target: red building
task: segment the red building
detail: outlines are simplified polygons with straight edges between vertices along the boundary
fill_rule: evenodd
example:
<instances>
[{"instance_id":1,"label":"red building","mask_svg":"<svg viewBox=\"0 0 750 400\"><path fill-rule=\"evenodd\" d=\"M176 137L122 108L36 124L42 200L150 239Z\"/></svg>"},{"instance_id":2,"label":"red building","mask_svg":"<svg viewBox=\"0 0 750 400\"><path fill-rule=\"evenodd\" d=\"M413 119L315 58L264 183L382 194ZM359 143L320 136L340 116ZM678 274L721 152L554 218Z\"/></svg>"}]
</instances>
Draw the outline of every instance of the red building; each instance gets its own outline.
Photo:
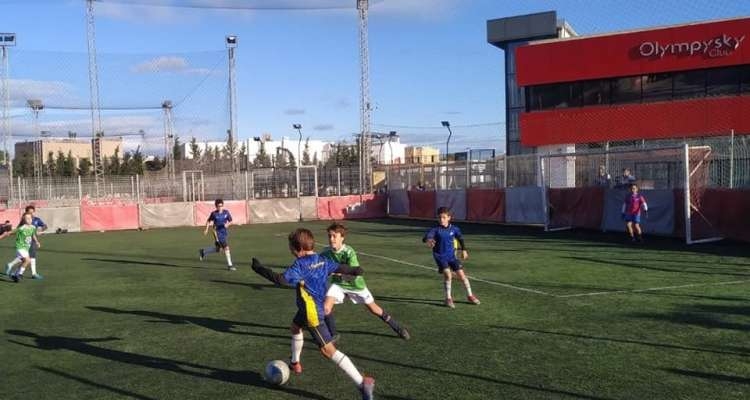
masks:
<instances>
[{"instance_id":1,"label":"red building","mask_svg":"<svg viewBox=\"0 0 750 400\"><path fill-rule=\"evenodd\" d=\"M515 33L509 31L507 19L488 21L488 41L506 51L506 74L511 61L514 74L513 82L524 105L518 112L517 133L521 146L511 146L512 132L508 132L508 154L527 153L540 146L638 140L676 139L729 135L732 130L737 134L750 134L750 18L740 18L597 35L560 38L560 30L568 25L556 20L553 12L528 16L513 17ZM539 23L541 16L547 17L543 25L555 21L556 35L551 28L523 26ZM546 32L546 39L535 34L525 36L517 32ZM513 103L506 88L506 103ZM513 129L514 122L508 119L508 130Z\"/></svg>"}]
</instances>

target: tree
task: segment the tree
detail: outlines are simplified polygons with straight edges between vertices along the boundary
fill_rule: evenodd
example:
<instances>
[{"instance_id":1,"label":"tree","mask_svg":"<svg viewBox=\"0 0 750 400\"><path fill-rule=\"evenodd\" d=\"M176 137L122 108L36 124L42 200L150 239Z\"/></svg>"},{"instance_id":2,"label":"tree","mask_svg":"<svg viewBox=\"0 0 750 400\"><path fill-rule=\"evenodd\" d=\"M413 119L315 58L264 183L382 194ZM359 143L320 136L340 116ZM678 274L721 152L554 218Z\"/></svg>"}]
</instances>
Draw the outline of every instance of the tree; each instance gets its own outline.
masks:
<instances>
[{"instance_id":1,"label":"tree","mask_svg":"<svg viewBox=\"0 0 750 400\"><path fill-rule=\"evenodd\" d=\"M131 170L133 174L142 175L144 171L144 158L139 146L133 153L132 158L132 166Z\"/></svg>"},{"instance_id":2,"label":"tree","mask_svg":"<svg viewBox=\"0 0 750 400\"><path fill-rule=\"evenodd\" d=\"M56 170L56 166L55 161L54 152L50 151L47 156L47 161L46 159L44 171L46 172L47 176L54 176Z\"/></svg>"},{"instance_id":3,"label":"tree","mask_svg":"<svg viewBox=\"0 0 750 400\"><path fill-rule=\"evenodd\" d=\"M192 138L189 145L190 145L190 150L192 158L197 161L200 161L202 152L200 148L195 137L192 137Z\"/></svg>"},{"instance_id":4,"label":"tree","mask_svg":"<svg viewBox=\"0 0 750 400\"><path fill-rule=\"evenodd\" d=\"M150 171L158 171L162 169L163 168L163 164L161 160L158 156L155 156L153 160L149 161L148 160L145 164L146 169Z\"/></svg>"},{"instance_id":5,"label":"tree","mask_svg":"<svg viewBox=\"0 0 750 400\"><path fill-rule=\"evenodd\" d=\"M237 155L238 151L238 147L237 143L233 139L230 129L227 132L227 139L226 144L223 149L223 154L226 159L233 159Z\"/></svg>"},{"instance_id":6,"label":"tree","mask_svg":"<svg viewBox=\"0 0 750 400\"><path fill-rule=\"evenodd\" d=\"M309 136L305 141L304 150L302 156L302 165L313 165L310 158L309 140Z\"/></svg>"},{"instance_id":7,"label":"tree","mask_svg":"<svg viewBox=\"0 0 750 400\"><path fill-rule=\"evenodd\" d=\"M182 152L182 143L181 145L179 136L175 135L174 139L173 150L174 160L181 160L185 157L184 156Z\"/></svg>"},{"instance_id":8,"label":"tree","mask_svg":"<svg viewBox=\"0 0 750 400\"><path fill-rule=\"evenodd\" d=\"M55 167L56 175L59 176L65 176L65 154L61 151L63 150L58 150L57 156L55 162Z\"/></svg>"},{"instance_id":9,"label":"tree","mask_svg":"<svg viewBox=\"0 0 750 400\"><path fill-rule=\"evenodd\" d=\"M130 152L124 152L121 166L120 171L119 171L121 175L132 175L133 173L132 168L133 170L132 153Z\"/></svg>"},{"instance_id":10,"label":"tree","mask_svg":"<svg viewBox=\"0 0 750 400\"><path fill-rule=\"evenodd\" d=\"M246 170L248 159L248 150L245 142L243 141L239 151L238 160L239 158L239 166L242 167L244 166Z\"/></svg>"},{"instance_id":11,"label":"tree","mask_svg":"<svg viewBox=\"0 0 750 400\"><path fill-rule=\"evenodd\" d=\"M79 175L83 176L87 176L90 175L91 171L92 165L91 161L87 158L81 158L79 161L78 171Z\"/></svg>"},{"instance_id":12,"label":"tree","mask_svg":"<svg viewBox=\"0 0 750 400\"><path fill-rule=\"evenodd\" d=\"M13 164L14 171L16 176L25 177L33 175L33 168L34 168L32 155L25 151L13 159L14 166Z\"/></svg>"},{"instance_id":13,"label":"tree","mask_svg":"<svg viewBox=\"0 0 750 400\"><path fill-rule=\"evenodd\" d=\"M272 166L272 162L271 158L267 153L265 147L265 142L261 140L259 150L253 162L253 167L258 168L269 168Z\"/></svg>"},{"instance_id":14,"label":"tree","mask_svg":"<svg viewBox=\"0 0 750 400\"><path fill-rule=\"evenodd\" d=\"M120 150L118 145L115 149L113 155L109 158L109 162L105 166L105 170L108 175L116 175L120 174L121 170L121 164L119 154Z\"/></svg>"},{"instance_id":15,"label":"tree","mask_svg":"<svg viewBox=\"0 0 750 400\"><path fill-rule=\"evenodd\" d=\"M75 162L72 155L72 151L69 150L68 154L65 157L63 165L63 175L66 176L74 176L76 172L75 167Z\"/></svg>"}]
</instances>

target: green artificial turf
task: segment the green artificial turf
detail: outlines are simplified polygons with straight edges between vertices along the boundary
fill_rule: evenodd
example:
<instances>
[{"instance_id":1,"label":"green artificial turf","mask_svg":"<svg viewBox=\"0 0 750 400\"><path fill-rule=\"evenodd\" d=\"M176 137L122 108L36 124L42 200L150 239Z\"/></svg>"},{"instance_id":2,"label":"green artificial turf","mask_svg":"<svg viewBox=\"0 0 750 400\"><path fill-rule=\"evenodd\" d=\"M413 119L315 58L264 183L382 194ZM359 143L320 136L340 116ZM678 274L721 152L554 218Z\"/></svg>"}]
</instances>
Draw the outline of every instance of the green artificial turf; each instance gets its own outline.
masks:
<instances>
[{"instance_id":1,"label":"green artificial turf","mask_svg":"<svg viewBox=\"0 0 750 400\"><path fill-rule=\"evenodd\" d=\"M465 271L478 279L472 286L482 305L468 305L461 282L452 283L457 309L444 308L441 278L435 271L429 250L420 242L427 222L387 220L349 223L348 241L359 253L369 287L379 304L412 331L412 341L403 341L361 305L337 305L336 313L341 339L338 347L364 372L376 377L376 399L746 399L750 397L750 255L747 244L718 243L688 247L676 240L650 238L646 245L628 246L621 236L589 232L544 233L533 229L461 224L470 252ZM298 224L233 226L230 237L237 272L227 272L221 255L213 254L206 263L198 261L197 248L210 244L199 228L54 235L44 235L37 265L46 279L15 284L2 276L0 288L0 399L358 399L353 383L331 362L321 358L307 333L302 360L305 372L280 388L266 385L260 375L268 360L289 358L289 325L295 310L293 290L274 287L250 270L248 260L253 256L278 269L291 263L285 235ZM305 222L321 242L325 242L325 222ZM0 243L4 259L13 257L12 239Z\"/></svg>"}]
</instances>

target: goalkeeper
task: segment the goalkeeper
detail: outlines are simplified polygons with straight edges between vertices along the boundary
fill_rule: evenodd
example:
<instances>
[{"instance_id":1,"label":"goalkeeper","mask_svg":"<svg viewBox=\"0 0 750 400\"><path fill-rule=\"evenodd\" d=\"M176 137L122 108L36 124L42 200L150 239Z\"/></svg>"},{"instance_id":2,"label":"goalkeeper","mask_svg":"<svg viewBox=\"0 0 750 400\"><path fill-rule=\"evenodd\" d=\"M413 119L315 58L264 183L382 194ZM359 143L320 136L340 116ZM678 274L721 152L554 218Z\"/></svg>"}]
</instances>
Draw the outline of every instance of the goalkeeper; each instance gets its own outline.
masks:
<instances>
[{"instance_id":1,"label":"goalkeeper","mask_svg":"<svg viewBox=\"0 0 750 400\"><path fill-rule=\"evenodd\" d=\"M333 311L334 304L342 304L347 297L353 304L364 304L370 312L387 324L397 334L403 339L408 340L410 335L407 329L398 323L395 319L376 303L374 298L368 289L362 276L351 277L338 274L334 274L324 302L325 322L334 338L338 339ZM320 255L341 264L346 264L352 267L360 267L356 253L351 246L344 244L347 229L343 224L335 223L327 228L329 246L323 249Z\"/></svg>"}]
</instances>

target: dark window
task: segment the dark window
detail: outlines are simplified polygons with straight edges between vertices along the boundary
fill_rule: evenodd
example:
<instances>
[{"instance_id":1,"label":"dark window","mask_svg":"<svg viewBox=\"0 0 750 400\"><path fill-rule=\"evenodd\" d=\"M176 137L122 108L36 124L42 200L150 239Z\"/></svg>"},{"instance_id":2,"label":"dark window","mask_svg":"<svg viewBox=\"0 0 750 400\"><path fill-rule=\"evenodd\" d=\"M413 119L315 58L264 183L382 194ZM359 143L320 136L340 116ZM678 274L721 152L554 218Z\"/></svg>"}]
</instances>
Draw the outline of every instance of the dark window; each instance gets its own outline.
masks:
<instances>
[{"instance_id":1,"label":"dark window","mask_svg":"<svg viewBox=\"0 0 750 400\"><path fill-rule=\"evenodd\" d=\"M738 93L740 80L741 71L741 67L732 67L728 68L723 68L711 69L707 71L707 93L709 96L724 95L733 95Z\"/></svg>"},{"instance_id":2,"label":"dark window","mask_svg":"<svg viewBox=\"0 0 750 400\"><path fill-rule=\"evenodd\" d=\"M744 94L750 94L750 65L745 65L742 69L741 88L741 92Z\"/></svg>"},{"instance_id":3,"label":"dark window","mask_svg":"<svg viewBox=\"0 0 750 400\"><path fill-rule=\"evenodd\" d=\"M613 80L611 89L612 103L620 104L623 103L632 103L641 101L641 76L633 77L618 78Z\"/></svg>"},{"instance_id":4,"label":"dark window","mask_svg":"<svg viewBox=\"0 0 750 400\"><path fill-rule=\"evenodd\" d=\"M609 80L595 80L593 81L587 81L583 82L583 106L611 104L611 88Z\"/></svg>"},{"instance_id":5,"label":"dark window","mask_svg":"<svg viewBox=\"0 0 750 400\"><path fill-rule=\"evenodd\" d=\"M672 74L666 73L664 74L657 74L645 75L642 80L643 90L643 101L646 102L653 101L670 100L672 97L672 88L673 78Z\"/></svg>"},{"instance_id":6,"label":"dark window","mask_svg":"<svg viewBox=\"0 0 750 400\"><path fill-rule=\"evenodd\" d=\"M545 85L535 86L530 89L530 110L542 110L559 108L576 107L581 105L581 82L575 82L573 83L568 83Z\"/></svg>"},{"instance_id":7,"label":"dark window","mask_svg":"<svg viewBox=\"0 0 750 400\"><path fill-rule=\"evenodd\" d=\"M679 72L674 74L674 99L685 98L705 97L706 93L706 70L697 70L693 71Z\"/></svg>"}]
</instances>

